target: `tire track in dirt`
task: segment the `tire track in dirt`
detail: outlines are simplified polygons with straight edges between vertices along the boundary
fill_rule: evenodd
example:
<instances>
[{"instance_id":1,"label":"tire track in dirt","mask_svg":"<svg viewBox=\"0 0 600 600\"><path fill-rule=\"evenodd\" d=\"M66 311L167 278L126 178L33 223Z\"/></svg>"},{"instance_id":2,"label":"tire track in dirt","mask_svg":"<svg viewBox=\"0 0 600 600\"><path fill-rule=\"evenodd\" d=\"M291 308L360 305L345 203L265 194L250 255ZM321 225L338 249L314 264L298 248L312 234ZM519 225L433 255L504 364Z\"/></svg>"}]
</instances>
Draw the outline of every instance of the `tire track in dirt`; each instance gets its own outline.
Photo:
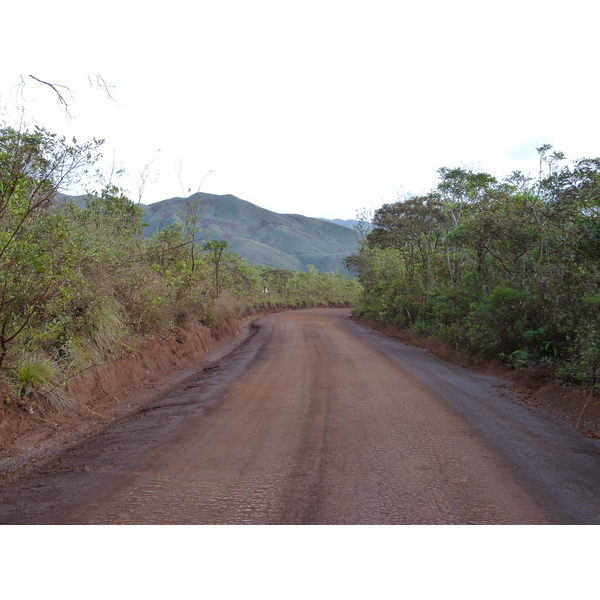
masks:
<instances>
[{"instance_id":1,"label":"tire track in dirt","mask_svg":"<svg viewBox=\"0 0 600 600\"><path fill-rule=\"evenodd\" d=\"M44 472L6 488L0 498L1 523L242 524L347 524L558 523L597 522L600 514L598 483L591 473L600 466L599 444L560 426L549 416L517 402L499 379L474 374L353 323L346 308L282 312L258 320L259 332L214 368L185 381L139 413L77 447L44 468Z\"/></svg>"}]
</instances>

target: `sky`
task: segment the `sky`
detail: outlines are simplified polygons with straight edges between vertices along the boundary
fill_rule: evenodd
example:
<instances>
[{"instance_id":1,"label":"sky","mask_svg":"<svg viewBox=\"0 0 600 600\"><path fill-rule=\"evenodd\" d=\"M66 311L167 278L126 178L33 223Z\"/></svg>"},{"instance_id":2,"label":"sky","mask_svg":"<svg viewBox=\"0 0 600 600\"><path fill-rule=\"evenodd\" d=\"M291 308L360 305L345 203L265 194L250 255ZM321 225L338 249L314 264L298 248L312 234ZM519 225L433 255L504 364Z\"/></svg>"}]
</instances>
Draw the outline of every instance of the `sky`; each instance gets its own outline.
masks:
<instances>
[{"instance_id":1,"label":"sky","mask_svg":"<svg viewBox=\"0 0 600 600\"><path fill-rule=\"evenodd\" d=\"M199 191L233 195L278 213L296 213L314 217L353 219L359 209L373 210L404 195L426 193L436 186L438 168L458 166L486 171L500 178L517 169L535 175L538 168L535 147L548 142L571 159L600 155L597 17L600 10L598 2L573 0L566 4L526 0L497 2L469 1L377 1L214 1L147 3L107 0L96 8L83 11L81 3L56 0L9 7L4 22L22 23L2 37L13 58L0 74L0 120L15 125L22 109L25 121L82 141L95 137L104 139L102 169L108 172L113 165L126 171L119 181L132 198L146 204ZM21 73L69 87L69 118L58 105L53 91ZM111 99L87 79L94 83L98 72L111 87Z\"/></svg>"},{"instance_id":2,"label":"sky","mask_svg":"<svg viewBox=\"0 0 600 600\"><path fill-rule=\"evenodd\" d=\"M273 211L318 217L352 219L362 209L372 210L403 195L429 192L437 184L437 168L458 166L484 170L500 178L516 169L537 174L536 146L549 143L572 159L600 155L598 0L541 1L537 0L433 0L357 1L172 0L168 2L31 0L2 6L2 67L0 71L0 121L15 126L23 108L25 121L82 141L95 137L105 139L103 170L121 166L126 172L120 182L137 202L144 169L148 171L141 201L146 204L197 191L234 195ZM457 534L444 549L440 566L452 566L441 579L445 585L461 572L465 554ZM26 74L71 88L68 119L51 91L29 79ZM551 564L555 545L547 541L525 557L529 571L542 551L544 568ZM361 538L370 554L356 553L356 534L338 549L368 560L377 544ZM213 550L215 538L206 543L204 530L194 548L206 547L220 559L240 542ZM523 546L525 531L511 532L504 558ZM113 100L87 82L99 73L111 86ZM394 549L421 543L424 530L418 529L406 545L406 530ZM485 548L486 566L493 549L487 528L475 548ZM116 548L130 549L129 539L112 546L98 558L112 557ZM303 563L287 560L291 548L275 545L288 566ZM251 575L264 575L263 553L253 553L262 560ZM89 547L82 556L81 573L89 566ZM455 554L462 563L451 562L455 541L462 550ZM54 563L46 553L36 567ZM440 545L437 538L416 559ZM304 556L310 556L319 545L311 544ZM42 582L50 581L58 571L54 568ZM380 563L371 581L381 579ZM409 567L431 566L430 559ZM242 584L252 577L242 570ZM18 91L22 73L27 85ZM30 555L37 542L24 547ZM123 563L131 571L130 554ZM164 551L157 570L163 571ZM219 561L229 569L232 561Z\"/></svg>"}]
</instances>

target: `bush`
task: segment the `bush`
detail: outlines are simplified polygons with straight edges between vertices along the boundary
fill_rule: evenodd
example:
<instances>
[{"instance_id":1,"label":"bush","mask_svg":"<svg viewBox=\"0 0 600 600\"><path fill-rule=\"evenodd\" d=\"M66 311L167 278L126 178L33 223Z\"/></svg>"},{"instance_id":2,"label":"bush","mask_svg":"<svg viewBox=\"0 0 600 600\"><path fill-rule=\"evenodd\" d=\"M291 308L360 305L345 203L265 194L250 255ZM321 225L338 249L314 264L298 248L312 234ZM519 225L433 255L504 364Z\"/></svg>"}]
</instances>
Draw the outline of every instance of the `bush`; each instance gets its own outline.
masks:
<instances>
[{"instance_id":1,"label":"bush","mask_svg":"<svg viewBox=\"0 0 600 600\"><path fill-rule=\"evenodd\" d=\"M481 304L474 306L467 319L469 340L473 350L483 352L489 355L510 354L524 347L524 333L527 328L526 304L527 294L516 289L496 287Z\"/></svg>"}]
</instances>

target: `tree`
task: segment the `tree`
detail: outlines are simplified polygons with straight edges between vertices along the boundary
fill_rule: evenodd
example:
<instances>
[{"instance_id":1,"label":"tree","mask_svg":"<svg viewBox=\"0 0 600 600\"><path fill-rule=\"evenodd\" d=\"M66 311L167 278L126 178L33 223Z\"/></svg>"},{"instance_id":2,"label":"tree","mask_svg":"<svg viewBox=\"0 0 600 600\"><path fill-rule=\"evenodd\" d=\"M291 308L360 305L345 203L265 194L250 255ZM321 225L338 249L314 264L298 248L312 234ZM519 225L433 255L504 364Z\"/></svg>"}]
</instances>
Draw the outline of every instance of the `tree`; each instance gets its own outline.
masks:
<instances>
[{"instance_id":1,"label":"tree","mask_svg":"<svg viewBox=\"0 0 600 600\"><path fill-rule=\"evenodd\" d=\"M75 258L73 246L68 235L68 225L65 217L54 210L56 195L60 188L73 182L84 168L94 163L101 142L96 141L80 145L74 139L72 145L39 127L32 132L5 127L0 130L0 369L3 365L11 345L28 330L43 322L60 310L61 305L73 290L74 280L73 267Z\"/></svg>"},{"instance_id":2,"label":"tree","mask_svg":"<svg viewBox=\"0 0 600 600\"><path fill-rule=\"evenodd\" d=\"M226 241L211 240L203 245L203 249L207 252L210 262L213 268L213 278L214 294L218 298L221 293L223 284L221 268L224 256L228 250L228 245Z\"/></svg>"},{"instance_id":3,"label":"tree","mask_svg":"<svg viewBox=\"0 0 600 600\"><path fill-rule=\"evenodd\" d=\"M600 347L598 340L600 293L600 158L581 159L565 166L563 154L546 145L539 147L540 167L538 181L517 171L501 182L489 174L442 167L437 189L426 196L409 198L379 208L373 219L373 228L360 252L345 262L357 272L365 291L357 312L404 326L411 326L471 351L502 357L511 362L514 353L527 360L563 361L563 369L573 381L598 378Z\"/></svg>"}]
</instances>

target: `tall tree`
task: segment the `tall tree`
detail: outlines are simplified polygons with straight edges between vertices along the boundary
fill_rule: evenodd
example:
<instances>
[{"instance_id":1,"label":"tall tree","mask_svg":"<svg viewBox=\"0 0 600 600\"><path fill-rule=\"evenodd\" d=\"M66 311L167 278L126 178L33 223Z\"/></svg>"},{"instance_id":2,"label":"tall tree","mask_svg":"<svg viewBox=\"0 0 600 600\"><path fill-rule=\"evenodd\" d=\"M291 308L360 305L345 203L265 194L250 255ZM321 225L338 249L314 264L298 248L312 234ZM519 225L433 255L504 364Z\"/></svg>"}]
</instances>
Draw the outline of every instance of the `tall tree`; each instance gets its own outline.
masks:
<instances>
[{"instance_id":1,"label":"tall tree","mask_svg":"<svg viewBox=\"0 0 600 600\"><path fill-rule=\"evenodd\" d=\"M56 303L65 298L74 283L70 276L74 257L65 219L53 209L57 192L72 183L97 157L98 149L102 142L96 140L86 144L69 143L39 127L31 132L5 127L0 130L0 369L4 364L10 345L29 328L42 321L59 308Z\"/></svg>"}]
</instances>

